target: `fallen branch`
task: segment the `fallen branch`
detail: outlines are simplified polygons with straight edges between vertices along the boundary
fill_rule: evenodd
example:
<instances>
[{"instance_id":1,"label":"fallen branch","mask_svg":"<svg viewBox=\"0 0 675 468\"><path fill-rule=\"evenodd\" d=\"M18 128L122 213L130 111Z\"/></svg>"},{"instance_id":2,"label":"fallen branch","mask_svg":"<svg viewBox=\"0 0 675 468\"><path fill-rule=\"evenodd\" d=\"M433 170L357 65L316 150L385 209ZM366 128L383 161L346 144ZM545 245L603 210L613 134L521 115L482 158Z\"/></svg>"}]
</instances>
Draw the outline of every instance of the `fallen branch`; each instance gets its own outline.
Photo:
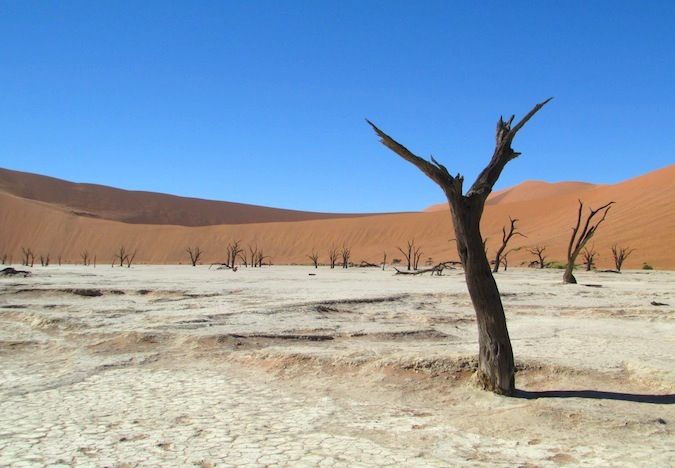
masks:
<instances>
[{"instance_id":1,"label":"fallen branch","mask_svg":"<svg viewBox=\"0 0 675 468\"><path fill-rule=\"evenodd\" d=\"M9 267L2 270L0 270L0 276L11 276L22 275L24 278L32 275L33 274L29 271L21 270L17 270L11 267Z\"/></svg>"},{"instance_id":2,"label":"fallen branch","mask_svg":"<svg viewBox=\"0 0 675 468\"><path fill-rule=\"evenodd\" d=\"M448 261L446 262L442 262L430 268L423 269L415 271L410 271L400 270L395 267L394 268L396 271L395 275L401 274L404 275L420 275L426 273L431 273L431 277L435 274L440 277L445 269L455 269L454 265L458 264L459 262Z\"/></svg>"}]
</instances>

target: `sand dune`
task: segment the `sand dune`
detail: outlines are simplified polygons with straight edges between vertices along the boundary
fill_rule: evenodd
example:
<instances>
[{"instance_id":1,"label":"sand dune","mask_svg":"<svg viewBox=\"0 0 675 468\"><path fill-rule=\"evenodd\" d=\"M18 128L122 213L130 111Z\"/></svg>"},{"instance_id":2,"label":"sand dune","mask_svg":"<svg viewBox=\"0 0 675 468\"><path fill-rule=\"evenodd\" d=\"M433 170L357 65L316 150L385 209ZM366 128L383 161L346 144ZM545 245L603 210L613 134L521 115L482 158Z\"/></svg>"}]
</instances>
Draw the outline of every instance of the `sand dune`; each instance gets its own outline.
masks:
<instances>
[{"instance_id":1,"label":"sand dune","mask_svg":"<svg viewBox=\"0 0 675 468\"><path fill-rule=\"evenodd\" d=\"M197 226L325 219L362 216L361 214L319 213L281 209L247 204L190 198L152 192L123 190L94 184L75 183L40 175L8 170L0 168L0 191L31 200L44 202L64 209L78 215L137 224L155 224Z\"/></svg>"},{"instance_id":2,"label":"sand dune","mask_svg":"<svg viewBox=\"0 0 675 468\"><path fill-rule=\"evenodd\" d=\"M198 244L205 251L204 264L224 259L225 244L237 238L245 245L256 244L277 264L309 263L307 256L314 247L320 252L322 262L327 262L327 251L330 245L351 247L353 262L368 261L379 262L386 250L389 260L402 257L395 248L413 238L424 248L423 260L431 256L433 262L457 258L448 211L372 215L331 219L296 220L287 217L282 221L195 227L149 224L134 224L79 215L61 199L50 203L46 192L39 196L45 200L27 199L5 191L0 193L0 255L7 251L17 263L22 246L29 247L38 254L50 253L53 262L60 255L64 261L77 262L81 251L86 249L96 255L100 264L111 262L114 250L122 244L137 249L139 263L187 263L185 247ZM675 270L675 208L675 164L660 170L614 185L563 184L559 194L542 185L542 198L528 198L526 189L519 186L502 193L500 201L486 206L483 227L490 255L495 252L501 236L501 229L510 216L520 218L520 230L528 237L515 239L511 247L523 247L510 255L510 264L516 266L533 258L524 247L546 245L550 260L564 261L564 254L571 227L575 220L578 197L594 207L612 200L616 202L593 242L600 254L599 267L611 267L610 246L615 243L632 247L635 251L625 264L625 268L640 268L645 262L657 268ZM39 188L27 187L22 190L39 192ZM91 204L106 204L105 200Z\"/></svg>"}]
</instances>

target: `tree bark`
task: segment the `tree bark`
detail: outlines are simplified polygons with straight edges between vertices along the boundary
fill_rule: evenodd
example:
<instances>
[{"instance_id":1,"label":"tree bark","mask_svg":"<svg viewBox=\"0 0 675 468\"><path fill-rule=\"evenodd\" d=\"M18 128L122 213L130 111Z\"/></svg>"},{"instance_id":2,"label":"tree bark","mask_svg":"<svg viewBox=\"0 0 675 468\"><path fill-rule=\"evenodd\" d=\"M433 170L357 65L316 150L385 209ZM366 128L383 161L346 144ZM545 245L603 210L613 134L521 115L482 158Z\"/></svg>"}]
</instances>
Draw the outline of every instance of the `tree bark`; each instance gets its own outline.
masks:
<instances>
[{"instance_id":1,"label":"tree bark","mask_svg":"<svg viewBox=\"0 0 675 468\"><path fill-rule=\"evenodd\" d=\"M515 364L503 307L497 285L492 274L484 248L480 231L480 220L484 204L474 202L470 199L457 199L448 196L459 255L464 269L467 288L476 314L478 329L479 355L478 381L483 388L498 394L511 395L515 389Z\"/></svg>"}]
</instances>

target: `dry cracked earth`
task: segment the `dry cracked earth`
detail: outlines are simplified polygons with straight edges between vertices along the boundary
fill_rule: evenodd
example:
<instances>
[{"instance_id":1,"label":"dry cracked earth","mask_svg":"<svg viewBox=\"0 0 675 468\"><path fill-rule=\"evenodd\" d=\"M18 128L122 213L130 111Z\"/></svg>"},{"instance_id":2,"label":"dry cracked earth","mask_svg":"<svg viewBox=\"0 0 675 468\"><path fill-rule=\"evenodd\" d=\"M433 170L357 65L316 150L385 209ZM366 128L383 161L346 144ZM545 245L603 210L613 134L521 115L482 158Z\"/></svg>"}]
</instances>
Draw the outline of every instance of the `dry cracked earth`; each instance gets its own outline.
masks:
<instances>
[{"instance_id":1,"label":"dry cracked earth","mask_svg":"<svg viewBox=\"0 0 675 468\"><path fill-rule=\"evenodd\" d=\"M35 268L31 277L0 279L0 466L505 466L674 466L675 458L675 278L674 272L579 273L580 285L560 285L560 271L513 269L496 275L504 301L518 367L516 397L506 398L479 391L472 380L477 345L474 316L460 270L438 277L404 277L373 269L338 270L285 267L223 271L182 266L117 268L61 267Z\"/></svg>"}]
</instances>

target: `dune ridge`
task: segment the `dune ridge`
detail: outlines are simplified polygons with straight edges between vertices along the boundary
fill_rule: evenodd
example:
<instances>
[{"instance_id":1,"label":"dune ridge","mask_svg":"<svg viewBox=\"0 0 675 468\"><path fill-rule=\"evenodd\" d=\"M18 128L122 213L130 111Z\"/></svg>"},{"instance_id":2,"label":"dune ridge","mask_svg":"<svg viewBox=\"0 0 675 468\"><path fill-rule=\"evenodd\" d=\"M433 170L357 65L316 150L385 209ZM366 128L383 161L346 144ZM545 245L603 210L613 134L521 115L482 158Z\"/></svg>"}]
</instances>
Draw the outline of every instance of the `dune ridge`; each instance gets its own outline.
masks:
<instances>
[{"instance_id":1,"label":"dune ridge","mask_svg":"<svg viewBox=\"0 0 675 468\"><path fill-rule=\"evenodd\" d=\"M7 252L15 263L19 261L22 247L30 247L37 255L50 253L53 264L59 255L63 262L80 262L80 252L86 249L102 264L110 263L115 249L122 245L138 250L137 262L155 264L188 263L186 247L199 245L204 251L203 264L223 260L226 243L240 239L244 245L258 245L277 264L308 264L311 250L317 249L322 263L327 263L327 249L345 245L351 248L351 262L358 263L363 259L377 264L387 251L388 261L402 257L396 248L412 238L423 248L423 263L457 259L450 217L447 211L350 216L327 219L285 219L280 221L196 226L129 223L74 213L72 206L38 200L17 196L0 184L0 255ZM546 188L544 198L523 196L528 191L519 186L506 190L498 202L486 205L482 228L487 243L489 256L493 255L501 239L501 229L510 216L520 218L519 229L528 237L515 239L509 247L521 249L509 254L510 267L526 264L535 258L526 250L533 245L547 246L548 260L564 261L566 247L580 197L587 205L596 206L612 200L616 203L592 243L599 252L598 264L601 269L612 266L610 247L615 243L636 249L625 263L625 268L640 268L644 262L661 269L675 269L675 208L675 164L662 169L613 185L565 184L559 195ZM40 182L33 175L26 181ZM39 190L28 186L24 191Z\"/></svg>"}]
</instances>

